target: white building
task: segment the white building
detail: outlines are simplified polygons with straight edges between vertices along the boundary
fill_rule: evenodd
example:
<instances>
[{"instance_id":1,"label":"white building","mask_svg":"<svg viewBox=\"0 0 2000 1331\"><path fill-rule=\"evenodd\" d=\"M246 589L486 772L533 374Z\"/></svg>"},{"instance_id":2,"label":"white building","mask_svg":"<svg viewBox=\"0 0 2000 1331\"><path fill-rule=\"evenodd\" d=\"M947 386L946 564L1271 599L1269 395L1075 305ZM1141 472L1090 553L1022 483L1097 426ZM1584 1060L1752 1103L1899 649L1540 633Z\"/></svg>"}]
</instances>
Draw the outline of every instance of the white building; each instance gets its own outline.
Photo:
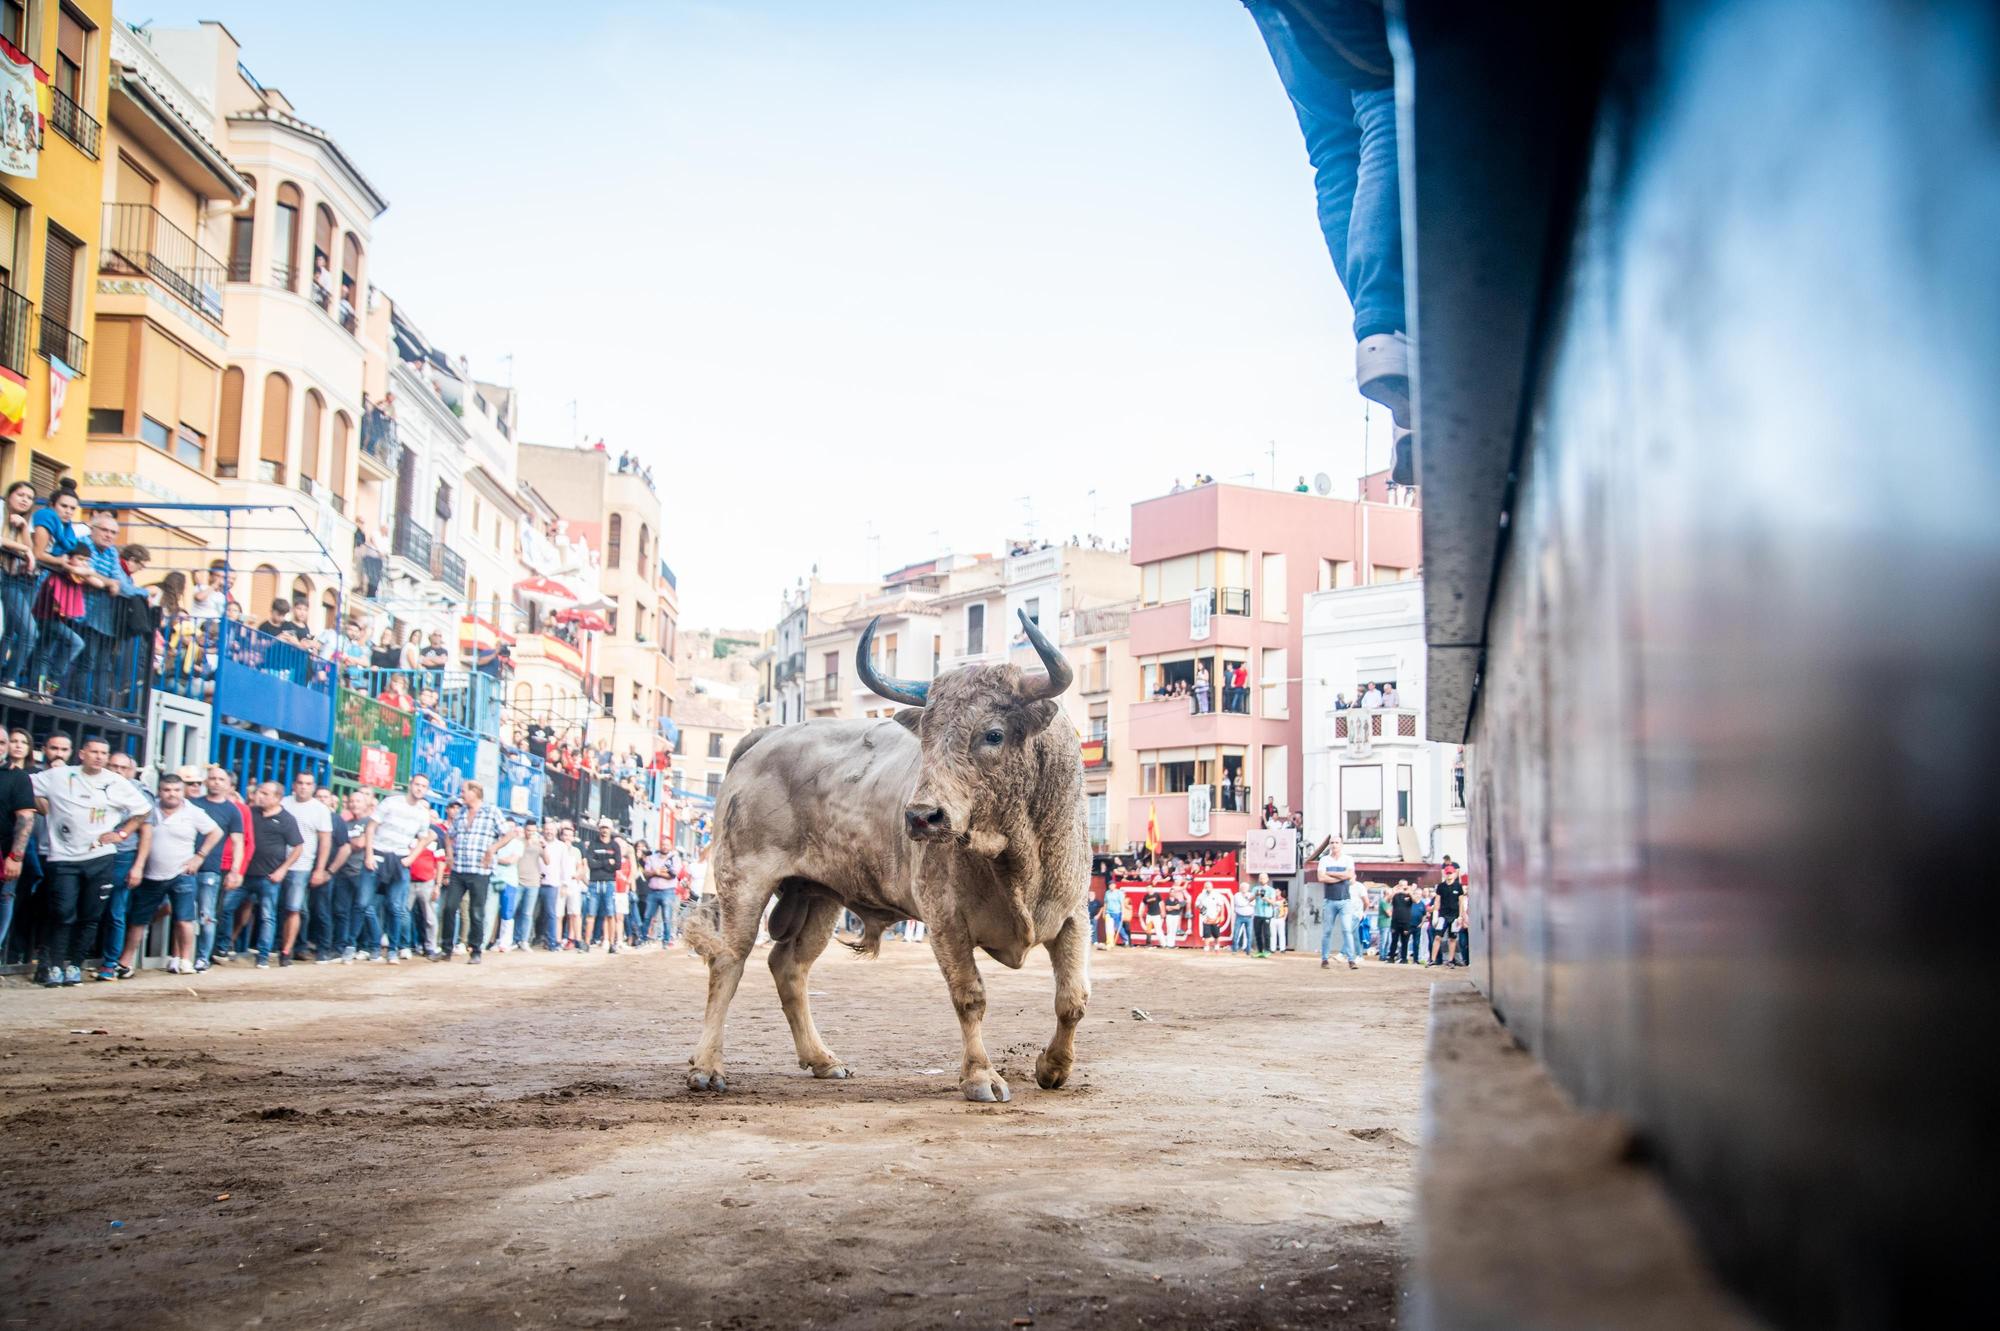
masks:
<instances>
[{"instance_id":1,"label":"white building","mask_svg":"<svg viewBox=\"0 0 2000 1331\"><path fill-rule=\"evenodd\" d=\"M1303 736L1306 828L1314 839L1338 831L1364 880L1393 876L1399 868L1433 865L1448 853L1460 864L1466 863L1466 820L1461 749L1426 739L1422 582L1414 580L1317 592L1305 597L1302 661ZM1358 707L1371 686L1394 689L1394 706ZM1346 710L1336 708L1336 698L1351 704Z\"/></svg>"}]
</instances>

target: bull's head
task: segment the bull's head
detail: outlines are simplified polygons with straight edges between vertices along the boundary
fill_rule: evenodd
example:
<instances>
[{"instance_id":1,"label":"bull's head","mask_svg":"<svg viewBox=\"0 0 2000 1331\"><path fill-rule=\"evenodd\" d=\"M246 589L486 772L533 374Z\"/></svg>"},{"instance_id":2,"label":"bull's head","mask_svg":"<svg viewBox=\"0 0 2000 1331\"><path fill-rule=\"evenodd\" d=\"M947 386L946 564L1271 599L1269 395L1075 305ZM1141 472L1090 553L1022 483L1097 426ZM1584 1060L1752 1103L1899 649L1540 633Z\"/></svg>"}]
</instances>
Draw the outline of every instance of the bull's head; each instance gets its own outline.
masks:
<instances>
[{"instance_id":1,"label":"bull's head","mask_svg":"<svg viewBox=\"0 0 2000 1331\"><path fill-rule=\"evenodd\" d=\"M1046 676L1025 674L1011 664L953 670L931 682L902 680L878 674L871 659L875 620L864 631L857 649L857 676L876 694L918 710L899 713L897 719L919 737L923 751L919 779L904 813L905 830L914 841L957 840L976 848L991 847L994 854L1006 844L997 831L1008 811L1024 807L1037 773L1030 745L1058 714L1054 699L1071 685L1073 670L1030 618L1021 613L1022 626L1047 670Z\"/></svg>"}]
</instances>

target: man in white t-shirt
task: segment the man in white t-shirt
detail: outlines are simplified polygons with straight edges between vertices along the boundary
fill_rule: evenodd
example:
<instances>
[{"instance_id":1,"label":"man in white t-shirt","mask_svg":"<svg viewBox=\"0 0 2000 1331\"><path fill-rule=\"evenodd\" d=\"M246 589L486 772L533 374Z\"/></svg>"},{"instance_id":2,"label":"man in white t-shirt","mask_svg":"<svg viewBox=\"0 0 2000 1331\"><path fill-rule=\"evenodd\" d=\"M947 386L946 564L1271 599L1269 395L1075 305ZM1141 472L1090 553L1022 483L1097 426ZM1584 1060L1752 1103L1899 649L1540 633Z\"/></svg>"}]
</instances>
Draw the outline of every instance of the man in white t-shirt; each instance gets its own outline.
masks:
<instances>
[{"instance_id":1,"label":"man in white t-shirt","mask_svg":"<svg viewBox=\"0 0 2000 1331\"><path fill-rule=\"evenodd\" d=\"M292 956L310 896L312 913L317 915L330 909L330 894L324 890L330 878L325 868L332 849L332 811L317 798L317 782L311 771L300 771L294 778L291 795L281 800L281 808L290 813L307 840L307 848L286 876L281 899L283 930L281 953Z\"/></svg>"},{"instance_id":2,"label":"man in white t-shirt","mask_svg":"<svg viewBox=\"0 0 2000 1331\"><path fill-rule=\"evenodd\" d=\"M1222 933L1229 914L1230 894L1218 882L1210 881L1197 896L1195 904L1200 923L1200 932L1203 952L1219 952L1222 947Z\"/></svg>"},{"instance_id":3,"label":"man in white t-shirt","mask_svg":"<svg viewBox=\"0 0 2000 1331\"><path fill-rule=\"evenodd\" d=\"M86 738L78 753L78 766L47 769L32 776L31 783L49 835L44 877L44 926L42 954L49 967L48 986L81 984L84 951L96 939L99 920L111 895L117 846L137 833L152 811L151 801L136 785L108 769L109 747L103 737Z\"/></svg>"},{"instance_id":4,"label":"man in white t-shirt","mask_svg":"<svg viewBox=\"0 0 2000 1331\"><path fill-rule=\"evenodd\" d=\"M393 965L400 955L407 958L411 941L410 926L411 885L406 864L430 830L437 816L428 801L429 781L420 772L410 777L407 793L378 800L362 842L363 868L375 878L375 890L386 899L392 923L385 959Z\"/></svg>"},{"instance_id":5,"label":"man in white t-shirt","mask_svg":"<svg viewBox=\"0 0 2000 1331\"><path fill-rule=\"evenodd\" d=\"M1232 895L1231 904L1233 922L1230 951L1247 953L1252 951L1254 939L1253 932L1254 902L1248 882L1239 881Z\"/></svg>"},{"instance_id":6,"label":"man in white t-shirt","mask_svg":"<svg viewBox=\"0 0 2000 1331\"><path fill-rule=\"evenodd\" d=\"M1358 903L1353 863L1345 856L1341 840L1336 836L1327 836L1313 856L1317 861L1317 873L1324 897L1320 950L1322 968L1327 968L1337 934L1340 953L1351 969L1357 969L1360 950L1358 939Z\"/></svg>"},{"instance_id":7,"label":"man in white t-shirt","mask_svg":"<svg viewBox=\"0 0 2000 1331\"><path fill-rule=\"evenodd\" d=\"M136 878L128 905L126 934L117 971L122 979L133 973L145 932L162 904L171 904L172 940L166 968L169 973L194 973L193 957L197 920L197 871L222 838L222 828L204 811L187 800L184 778L170 773L160 779L157 805L149 823L141 829L142 855L131 872Z\"/></svg>"}]
</instances>

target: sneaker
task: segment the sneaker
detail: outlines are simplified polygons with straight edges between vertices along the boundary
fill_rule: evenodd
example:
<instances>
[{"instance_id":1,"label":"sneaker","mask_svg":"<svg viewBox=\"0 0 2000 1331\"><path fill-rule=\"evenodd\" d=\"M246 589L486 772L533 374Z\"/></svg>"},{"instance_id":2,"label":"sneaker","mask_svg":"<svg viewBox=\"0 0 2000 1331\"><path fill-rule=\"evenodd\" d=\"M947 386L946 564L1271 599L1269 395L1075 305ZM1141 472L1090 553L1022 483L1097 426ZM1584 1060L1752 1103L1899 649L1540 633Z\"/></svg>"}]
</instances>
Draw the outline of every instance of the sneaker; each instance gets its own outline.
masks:
<instances>
[{"instance_id":1,"label":"sneaker","mask_svg":"<svg viewBox=\"0 0 2000 1331\"><path fill-rule=\"evenodd\" d=\"M1329 961L1323 958L1320 964L1321 969L1329 968Z\"/></svg>"},{"instance_id":2,"label":"sneaker","mask_svg":"<svg viewBox=\"0 0 2000 1331\"><path fill-rule=\"evenodd\" d=\"M1356 383L1361 395L1388 408L1396 426L1405 429L1410 428L1410 350L1407 335L1401 332L1371 335L1359 341L1356 351Z\"/></svg>"},{"instance_id":3,"label":"sneaker","mask_svg":"<svg viewBox=\"0 0 2000 1331\"><path fill-rule=\"evenodd\" d=\"M270 964L268 959L258 959L255 964L255 969L270 969Z\"/></svg>"},{"instance_id":4,"label":"sneaker","mask_svg":"<svg viewBox=\"0 0 2000 1331\"><path fill-rule=\"evenodd\" d=\"M347 965L351 965L354 963L356 954L354 948L346 948L343 952L339 959L340 964Z\"/></svg>"},{"instance_id":5,"label":"sneaker","mask_svg":"<svg viewBox=\"0 0 2000 1331\"><path fill-rule=\"evenodd\" d=\"M76 965L72 964L64 967L62 983L66 986L73 986L81 984L83 979L81 968Z\"/></svg>"},{"instance_id":6,"label":"sneaker","mask_svg":"<svg viewBox=\"0 0 2000 1331\"><path fill-rule=\"evenodd\" d=\"M45 987L58 987L62 984L61 967L51 967L44 965L38 965L35 973L34 982Z\"/></svg>"},{"instance_id":7,"label":"sneaker","mask_svg":"<svg viewBox=\"0 0 2000 1331\"><path fill-rule=\"evenodd\" d=\"M289 953L280 953L278 960L278 964L280 968L286 968L293 965L293 956Z\"/></svg>"},{"instance_id":8,"label":"sneaker","mask_svg":"<svg viewBox=\"0 0 2000 1331\"><path fill-rule=\"evenodd\" d=\"M480 953L474 952L469 955L468 960L468 964L472 965L481 964L482 958Z\"/></svg>"},{"instance_id":9,"label":"sneaker","mask_svg":"<svg viewBox=\"0 0 2000 1331\"><path fill-rule=\"evenodd\" d=\"M388 964L399 964L400 959L396 952L391 951L384 954L384 961Z\"/></svg>"},{"instance_id":10,"label":"sneaker","mask_svg":"<svg viewBox=\"0 0 2000 1331\"><path fill-rule=\"evenodd\" d=\"M211 963L206 959L197 959L192 966L195 973L202 973L209 969Z\"/></svg>"},{"instance_id":11,"label":"sneaker","mask_svg":"<svg viewBox=\"0 0 2000 1331\"><path fill-rule=\"evenodd\" d=\"M397 951L396 956L403 960L411 959L412 955L411 949L404 947Z\"/></svg>"},{"instance_id":12,"label":"sneaker","mask_svg":"<svg viewBox=\"0 0 2000 1331\"><path fill-rule=\"evenodd\" d=\"M1348 958L1348 965L1351 970L1358 970L1358 963L1352 958Z\"/></svg>"},{"instance_id":13,"label":"sneaker","mask_svg":"<svg viewBox=\"0 0 2000 1331\"><path fill-rule=\"evenodd\" d=\"M619 944L613 943L608 946L608 954L615 954L619 952Z\"/></svg>"},{"instance_id":14,"label":"sneaker","mask_svg":"<svg viewBox=\"0 0 2000 1331\"><path fill-rule=\"evenodd\" d=\"M314 961L314 965L326 965L335 964L336 958L329 956L315 956Z\"/></svg>"}]
</instances>

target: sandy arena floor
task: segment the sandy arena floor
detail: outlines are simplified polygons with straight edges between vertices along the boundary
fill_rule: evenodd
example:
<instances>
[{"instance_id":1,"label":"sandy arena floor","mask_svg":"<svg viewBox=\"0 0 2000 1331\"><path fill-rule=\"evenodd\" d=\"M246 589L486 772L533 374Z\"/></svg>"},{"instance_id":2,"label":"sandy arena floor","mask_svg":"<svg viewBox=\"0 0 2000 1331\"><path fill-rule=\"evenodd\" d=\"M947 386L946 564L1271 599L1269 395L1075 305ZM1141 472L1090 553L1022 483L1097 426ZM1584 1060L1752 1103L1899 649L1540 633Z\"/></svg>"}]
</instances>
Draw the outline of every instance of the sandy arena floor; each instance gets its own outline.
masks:
<instances>
[{"instance_id":1,"label":"sandy arena floor","mask_svg":"<svg viewBox=\"0 0 2000 1331\"><path fill-rule=\"evenodd\" d=\"M679 949L607 956L498 955L476 970L423 963L254 971L240 963L188 981L162 974L56 992L0 981L0 1325L38 1327L663 1327L1166 1327L1392 1326L1412 1191L1428 973L1412 968L1320 971L1315 962L1100 951L1071 1088L1040 1092L1031 1065L1054 1020L1044 955L1016 974L988 962L988 1046L1015 1091L1011 1105L972 1106L956 1092L957 1026L928 948L890 941L875 963L832 949L811 976L819 1027L857 1079L822 1083L799 1070L760 950L732 1009L726 1097L690 1094L681 1081L699 1024L703 968Z\"/></svg>"}]
</instances>

